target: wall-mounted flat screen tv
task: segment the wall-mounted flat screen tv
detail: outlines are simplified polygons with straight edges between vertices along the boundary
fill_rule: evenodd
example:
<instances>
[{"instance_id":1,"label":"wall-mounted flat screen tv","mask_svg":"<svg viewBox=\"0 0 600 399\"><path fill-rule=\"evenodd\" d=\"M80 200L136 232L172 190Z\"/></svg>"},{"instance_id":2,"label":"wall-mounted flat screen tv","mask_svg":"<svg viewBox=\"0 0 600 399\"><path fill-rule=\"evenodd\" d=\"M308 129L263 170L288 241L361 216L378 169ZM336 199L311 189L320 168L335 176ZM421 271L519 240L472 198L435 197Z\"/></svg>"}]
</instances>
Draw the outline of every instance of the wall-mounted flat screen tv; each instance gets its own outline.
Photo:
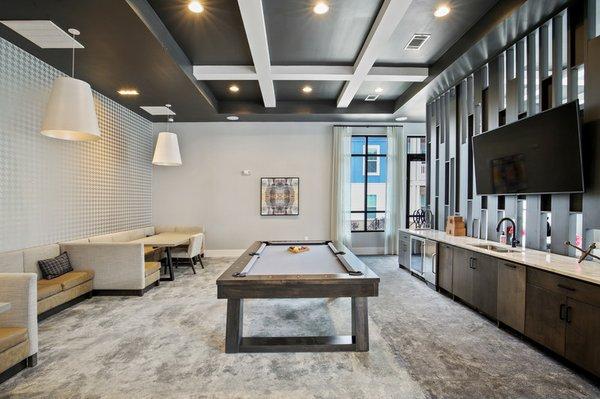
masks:
<instances>
[{"instance_id":1,"label":"wall-mounted flat screen tv","mask_svg":"<svg viewBox=\"0 0 600 399\"><path fill-rule=\"evenodd\" d=\"M584 191L579 103L577 100L473 137L473 148L476 186L476 192L481 195L507 194L579 193Z\"/></svg>"}]
</instances>

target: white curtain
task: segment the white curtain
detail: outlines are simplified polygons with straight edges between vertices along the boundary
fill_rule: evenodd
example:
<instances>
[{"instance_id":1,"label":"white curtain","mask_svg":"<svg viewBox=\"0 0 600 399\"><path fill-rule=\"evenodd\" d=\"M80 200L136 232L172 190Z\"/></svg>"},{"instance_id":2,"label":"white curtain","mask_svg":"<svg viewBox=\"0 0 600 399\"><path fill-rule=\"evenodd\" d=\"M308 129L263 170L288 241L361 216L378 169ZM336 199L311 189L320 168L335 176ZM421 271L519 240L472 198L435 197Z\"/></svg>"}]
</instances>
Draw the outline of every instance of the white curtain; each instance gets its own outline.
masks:
<instances>
[{"instance_id":1,"label":"white curtain","mask_svg":"<svg viewBox=\"0 0 600 399\"><path fill-rule=\"evenodd\" d=\"M396 127L388 127L387 132L388 145L387 164L387 183L386 206L385 235L385 242L384 249L385 253L390 255L398 253L398 229L405 227L406 199L406 146L406 138L403 132L403 128L400 126Z\"/></svg>"},{"instance_id":2,"label":"white curtain","mask_svg":"<svg viewBox=\"0 0 600 399\"><path fill-rule=\"evenodd\" d=\"M332 239L342 242L346 246L351 247L351 205L350 201L351 191L351 128L334 126L333 131L332 177L331 223L331 233Z\"/></svg>"}]
</instances>

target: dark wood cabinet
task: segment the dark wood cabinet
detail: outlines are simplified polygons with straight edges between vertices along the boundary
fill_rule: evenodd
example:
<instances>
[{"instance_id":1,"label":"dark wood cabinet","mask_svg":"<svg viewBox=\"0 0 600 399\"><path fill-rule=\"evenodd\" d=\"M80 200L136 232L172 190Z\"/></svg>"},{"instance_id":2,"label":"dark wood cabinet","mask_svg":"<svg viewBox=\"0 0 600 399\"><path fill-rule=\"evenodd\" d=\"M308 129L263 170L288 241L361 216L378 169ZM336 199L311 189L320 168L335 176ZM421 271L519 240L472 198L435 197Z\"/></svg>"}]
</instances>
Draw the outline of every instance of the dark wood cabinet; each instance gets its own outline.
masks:
<instances>
[{"instance_id":1,"label":"dark wood cabinet","mask_svg":"<svg viewBox=\"0 0 600 399\"><path fill-rule=\"evenodd\" d=\"M525 334L530 338L557 353L564 356L565 350L565 315L566 311L565 296L561 294L528 283L526 289L526 309Z\"/></svg>"},{"instance_id":2,"label":"dark wood cabinet","mask_svg":"<svg viewBox=\"0 0 600 399\"><path fill-rule=\"evenodd\" d=\"M473 252L460 248L454 248L453 252L452 273L452 293L457 297L469 304L473 304L473 275L472 271L473 259Z\"/></svg>"},{"instance_id":3,"label":"dark wood cabinet","mask_svg":"<svg viewBox=\"0 0 600 399\"><path fill-rule=\"evenodd\" d=\"M591 305L569 298L568 297L565 318L567 326L566 331L565 357L576 364L597 375L600 375L600 307Z\"/></svg>"},{"instance_id":4,"label":"dark wood cabinet","mask_svg":"<svg viewBox=\"0 0 600 399\"><path fill-rule=\"evenodd\" d=\"M501 322L519 332L524 334L525 318L526 284L526 267L522 265L500 260L498 260L498 277L497 300L497 319Z\"/></svg>"},{"instance_id":5,"label":"dark wood cabinet","mask_svg":"<svg viewBox=\"0 0 600 399\"><path fill-rule=\"evenodd\" d=\"M546 272L532 268L527 269L527 281L525 335L594 374L600 377L600 287L553 273Z\"/></svg>"},{"instance_id":6,"label":"dark wood cabinet","mask_svg":"<svg viewBox=\"0 0 600 399\"><path fill-rule=\"evenodd\" d=\"M453 291L452 283L453 263L453 247L447 244L439 243L438 248L438 286L448 292L452 293Z\"/></svg>"},{"instance_id":7,"label":"dark wood cabinet","mask_svg":"<svg viewBox=\"0 0 600 399\"><path fill-rule=\"evenodd\" d=\"M498 278L497 259L477 253L473 253L471 270L473 275L472 278L472 305L482 312L491 317L496 318L497 310L497 284Z\"/></svg>"}]
</instances>

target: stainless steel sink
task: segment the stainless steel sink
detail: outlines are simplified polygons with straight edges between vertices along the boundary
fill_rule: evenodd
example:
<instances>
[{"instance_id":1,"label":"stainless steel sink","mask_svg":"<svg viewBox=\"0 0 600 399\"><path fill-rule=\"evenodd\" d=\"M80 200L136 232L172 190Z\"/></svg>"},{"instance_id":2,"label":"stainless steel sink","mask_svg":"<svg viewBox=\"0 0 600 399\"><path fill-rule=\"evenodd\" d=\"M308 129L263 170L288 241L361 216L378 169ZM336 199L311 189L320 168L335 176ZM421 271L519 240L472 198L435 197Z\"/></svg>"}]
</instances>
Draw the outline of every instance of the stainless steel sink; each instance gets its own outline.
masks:
<instances>
[{"instance_id":1,"label":"stainless steel sink","mask_svg":"<svg viewBox=\"0 0 600 399\"><path fill-rule=\"evenodd\" d=\"M520 250L516 249L509 248L496 246L497 245L487 244L480 244L476 245L472 245L478 248L480 248L492 251L501 253L505 253L520 252Z\"/></svg>"}]
</instances>

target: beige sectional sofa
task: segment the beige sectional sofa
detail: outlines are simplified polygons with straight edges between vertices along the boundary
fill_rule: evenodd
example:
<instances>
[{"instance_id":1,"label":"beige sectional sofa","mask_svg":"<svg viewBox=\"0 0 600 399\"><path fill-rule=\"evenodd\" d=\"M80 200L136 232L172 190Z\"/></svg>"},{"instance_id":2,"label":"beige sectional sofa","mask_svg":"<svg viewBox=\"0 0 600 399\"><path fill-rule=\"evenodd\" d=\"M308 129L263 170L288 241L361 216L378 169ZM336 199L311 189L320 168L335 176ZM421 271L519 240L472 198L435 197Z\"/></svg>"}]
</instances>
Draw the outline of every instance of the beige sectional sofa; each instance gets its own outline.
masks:
<instances>
[{"instance_id":1,"label":"beige sectional sofa","mask_svg":"<svg viewBox=\"0 0 600 399\"><path fill-rule=\"evenodd\" d=\"M95 295L142 295L151 287L159 285L160 277L160 262L145 262L145 249L142 244L130 242L156 233L153 226L144 228L90 237L60 244L61 250L68 253L72 264L89 264L94 273L93 289Z\"/></svg>"},{"instance_id":2,"label":"beige sectional sofa","mask_svg":"<svg viewBox=\"0 0 600 399\"><path fill-rule=\"evenodd\" d=\"M0 313L0 383L27 367L33 367L37 364L38 341L37 306L37 274L17 272L18 273L0 273L0 302L10 303L10 310Z\"/></svg>"},{"instance_id":3,"label":"beige sectional sofa","mask_svg":"<svg viewBox=\"0 0 600 399\"><path fill-rule=\"evenodd\" d=\"M4 273L33 273L37 275L36 291L37 301L37 312L40 320L92 295L92 281L94 277L94 270L85 263L72 263L73 271L51 280L44 280L37 263L41 260L55 257L60 254L60 248L57 243L10 252L0 253L0 276Z\"/></svg>"}]
</instances>

